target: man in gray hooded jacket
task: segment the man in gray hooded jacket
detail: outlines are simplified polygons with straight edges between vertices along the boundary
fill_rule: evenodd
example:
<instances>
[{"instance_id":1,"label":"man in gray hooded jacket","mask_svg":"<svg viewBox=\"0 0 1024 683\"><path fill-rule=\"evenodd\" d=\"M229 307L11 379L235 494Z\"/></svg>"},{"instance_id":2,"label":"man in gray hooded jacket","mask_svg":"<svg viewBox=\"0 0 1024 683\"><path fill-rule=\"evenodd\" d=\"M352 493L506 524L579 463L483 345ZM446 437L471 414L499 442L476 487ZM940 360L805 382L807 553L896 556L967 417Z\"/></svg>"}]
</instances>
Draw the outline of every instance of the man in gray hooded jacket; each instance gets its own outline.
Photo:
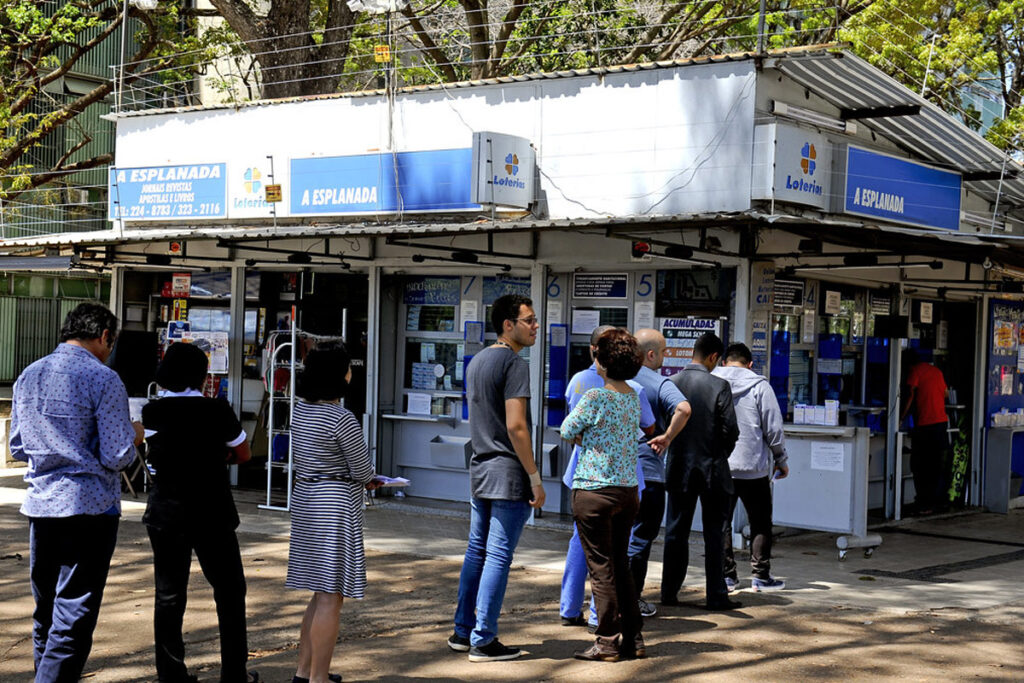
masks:
<instances>
[{"instance_id":1,"label":"man in gray hooded jacket","mask_svg":"<svg viewBox=\"0 0 1024 683\"><path fill-rule=\"evenodd\" d=\"M726 380L731 388L739 435L728 461L734 485L724 531L724 570L727 587L732 590L738 587L737 569L732 546L732 519L737 500L742 500L749 519L751 540L752 589L756 591L782 590L785 586L784 582L771 576L770 569L772 534L772 495L770 481L788 476L782 414L773 390L767 379L751 370L752 353L744 343L732 343L725 351L725 366L714 369L713 374Z\"/></svg>"}]
</instances>

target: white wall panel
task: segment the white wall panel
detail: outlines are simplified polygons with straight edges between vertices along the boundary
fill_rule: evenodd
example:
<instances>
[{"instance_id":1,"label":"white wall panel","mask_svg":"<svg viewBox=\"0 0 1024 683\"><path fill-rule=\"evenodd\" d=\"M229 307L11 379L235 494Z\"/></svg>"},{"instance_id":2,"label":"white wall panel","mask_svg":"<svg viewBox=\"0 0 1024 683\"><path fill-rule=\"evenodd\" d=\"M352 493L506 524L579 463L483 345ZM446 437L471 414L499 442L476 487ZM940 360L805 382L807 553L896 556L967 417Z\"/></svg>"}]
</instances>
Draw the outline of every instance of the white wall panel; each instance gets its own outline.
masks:
<instances>
[{"instance_id":1,"label":"white wall panel","mask_svg":"<svg viewBox=\"0 0 1024 683\"><path fill-rule=\"evenodd\" d=\"M397 151L469 148L473 130L488 130L527 137L536 144L541 188L550 218L648 215L749 209L756 72L750 63L721 63L598 76L539 80L504 86L493 85L400 95L394 110L394 138ZM268 104L241 108L133 116L117 121L117 167L227 162L229 198L243 192L243 171L270 154L274 157L275 181L283 185L285 200L278 205L278 217L288 215L289 159L319 156L343 156L388 151L387 102L379 97L357 97Z\"/></svg>"}]
</instances>

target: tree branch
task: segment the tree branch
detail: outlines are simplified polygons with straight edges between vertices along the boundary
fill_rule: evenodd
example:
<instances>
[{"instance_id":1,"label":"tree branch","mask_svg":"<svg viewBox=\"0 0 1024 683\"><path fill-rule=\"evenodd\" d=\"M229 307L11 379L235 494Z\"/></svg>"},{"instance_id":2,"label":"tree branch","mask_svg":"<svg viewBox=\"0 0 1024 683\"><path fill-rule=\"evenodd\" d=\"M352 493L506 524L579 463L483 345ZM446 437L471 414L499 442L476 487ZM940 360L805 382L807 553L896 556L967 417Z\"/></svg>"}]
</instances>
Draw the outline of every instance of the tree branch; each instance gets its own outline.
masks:
<instances>
[{"instance_id":1,"label":"tree branch","mask_svg":"<svg viewBox=\"0 0 1024 683\"><path fill-rule=\"evenodd\" d=\"M509 9L504 18L491 50L489 61L492 62L491 71L496 74L498 70L498 65L505 51L510 36L515 29L519 19L527 5L526 0L513 0L513 4Z\"/></svg>"},{"instance_id":2,"label":"tree branch","mask_svg":"<svg viewBox=\"0 0 1024 683\"><path fill-rule=\"evenodd\" d=\"M406 19L428 55L442 72L446 80L450 82L459 80L451 61L426 30L411 4L408 4L401 12Z\"/></svg>"}]
</instances>

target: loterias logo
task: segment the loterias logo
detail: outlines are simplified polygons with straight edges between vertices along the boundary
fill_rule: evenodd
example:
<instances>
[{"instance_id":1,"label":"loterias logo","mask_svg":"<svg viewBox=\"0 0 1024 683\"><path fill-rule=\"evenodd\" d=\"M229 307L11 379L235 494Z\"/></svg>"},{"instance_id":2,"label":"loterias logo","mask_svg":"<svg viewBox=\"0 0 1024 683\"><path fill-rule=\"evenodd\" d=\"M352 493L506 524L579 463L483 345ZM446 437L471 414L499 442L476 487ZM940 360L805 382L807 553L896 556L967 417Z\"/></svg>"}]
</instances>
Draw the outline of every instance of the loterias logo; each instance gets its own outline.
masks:
<instances>
[{"instance_id":1,"label":"loterias logo","mask_svg":"<svg viewBox=\"0 0 1024 683\"><path fill-rule=\"evenodd\" d=\"M809 182L801 177L795 178L791 175L787 174L785 186L787 190L791 190L812 195L819 196L823 194L823 187L816 181L812 180ZM813 176L816 169L816 161L817 155L814 145L809 142L805 142L801 148L800 157L800 165L803 175Z\"/></svg>"},{"instance_id":2,"label":"loterias logo","mask_svg":"<svg viewBox=\"0 0 1024 683\"><path fill-rule=\"evenodd\" d=\"M269 206L264 196L261 191L263 187L261 171L255 167L250 167L245 169L242 175L242 186L247 197L234 197L233 208L237 209L244 208L265 208Z\"/></svg>"},{"instance_id":3,"label":"loterias logo","mask_svg":"<svg viewBox=\"0 0 1024 683\"><path fill-rule=\"evenodd\" d=\"M808 142L805 142L801 151L801 159L800 163L802 170L805 175L813 175L816 167L816 151L814 145Z\"/></svg>"},{"instance_id":4,"label":"loterias logo","mask_svg":"<svg viewBox=\"0 0 1024 683\"><path fill-rule=\"evenodd\" d=\"M519 168L519 163L518 156L514 153L508 153L505 158L505 167L506 177L499 179L497 175L494 176L492 181L494 185L511 187L518 189L525 189L526 185L523 181L516 178Z\"/></svg>"}]
</instances>

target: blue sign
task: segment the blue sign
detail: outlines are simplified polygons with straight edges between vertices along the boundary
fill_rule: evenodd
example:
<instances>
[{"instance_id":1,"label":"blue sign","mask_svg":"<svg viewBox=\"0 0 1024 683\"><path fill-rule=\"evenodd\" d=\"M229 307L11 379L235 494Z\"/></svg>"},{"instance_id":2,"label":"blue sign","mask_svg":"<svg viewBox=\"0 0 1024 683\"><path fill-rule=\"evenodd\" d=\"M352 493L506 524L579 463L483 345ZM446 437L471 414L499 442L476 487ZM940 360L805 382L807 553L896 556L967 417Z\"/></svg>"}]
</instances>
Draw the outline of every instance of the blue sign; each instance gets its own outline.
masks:
<instances>
[{"instance_id":1,"label":"blue sign","mask_svg":"<svg viewBox=\"0 0 1024 683\"><path fill-rule=\"evenodd\" d=\"M470 201L472 170L472 149L456 149L335 157L323 157L291 160L290 215L339 215L357 213L381 213L443 211L479 209L479 205Z\"/></svg>"},{"instance_id":2,"label":"blue sign","mask_svg":"<svg viewBox=\"0 0 1024 683\"><path fill-rule=\"evenodd\" d=\"M413 277L406 282L404 297L404 303L408 305L447 305L451 306L458 305L460 300L459 295L461 279L457 277Z\"/></svg>"},{"instance_id":3,"label":"blue sign","mask_svg":"<svg viewBox=\"0 0 1024 683\"><path fill-rule=\"evenodd\" d=\"M624 273L575 273L573 280L573 298L600 298L627 299L628 274Z\"/></svg>"},{"instance_id":4,"label":"blue sign","mask_svg":"<svg viewBox=\"0 0 1024 683\"><path fill-rule=\"evenodd\" d=\"M484 277L483 282L483 302L485 306L493 305L498 298L507 294L518 294L529 298L531 295L531 282L529 278L524 278L500 275L492 277Z\"/></svg>"},{"instance_id":5,"label":"blue sign","mask_svg":"<svg viewBox=\"0 0 1024 683\"><path fill-rule=\"evenodd\" d=\"M227 214L225 163L129 168L110 168L108 179L109 187L108 214L110 220L179 220L224 218Z\"/></svg>"},{"instance_id":6,"label":"blue sign","mask_svg":"<svg viewBox=\"0 0 1024 683\"><path fill-rule=\"evenodd\" d=\"M844 212L934 228L959 229L962 181L960 174L855 147L850 145L847 154Z\"/></svg>"}]
</instances>

